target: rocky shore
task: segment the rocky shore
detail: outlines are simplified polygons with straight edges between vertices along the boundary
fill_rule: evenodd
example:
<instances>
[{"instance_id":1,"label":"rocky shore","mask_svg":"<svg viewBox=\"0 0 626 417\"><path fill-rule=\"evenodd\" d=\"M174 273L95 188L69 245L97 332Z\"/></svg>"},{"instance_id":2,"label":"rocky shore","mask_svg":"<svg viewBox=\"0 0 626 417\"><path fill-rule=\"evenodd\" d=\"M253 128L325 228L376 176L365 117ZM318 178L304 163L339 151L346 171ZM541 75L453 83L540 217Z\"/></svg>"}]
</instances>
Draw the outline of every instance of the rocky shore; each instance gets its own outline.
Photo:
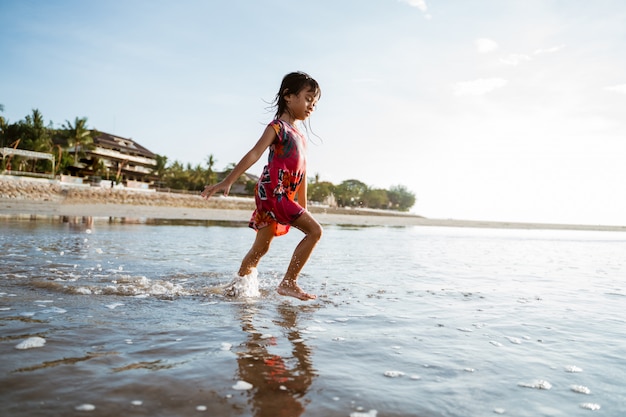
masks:
<instances>
[{"instance_id":1,"label":"rocky shore","mask_svg":"<svg viewBox=\"0 0 626 417\"><path fill-rule=\"evenodd\" d=\"M247 198L216 198L206 201L197 194L186 193L156 192L152 190L137 190L122 188L106 188L86 186L65 185L59 182L26 180L9 180L0 178L0 200L7 201L18 201L47 202L61 204L124 204L144 206L158 206L181 207L225 209L244 209L249 210L254 208L254 200Z\"/></svg>"}]
</instances>

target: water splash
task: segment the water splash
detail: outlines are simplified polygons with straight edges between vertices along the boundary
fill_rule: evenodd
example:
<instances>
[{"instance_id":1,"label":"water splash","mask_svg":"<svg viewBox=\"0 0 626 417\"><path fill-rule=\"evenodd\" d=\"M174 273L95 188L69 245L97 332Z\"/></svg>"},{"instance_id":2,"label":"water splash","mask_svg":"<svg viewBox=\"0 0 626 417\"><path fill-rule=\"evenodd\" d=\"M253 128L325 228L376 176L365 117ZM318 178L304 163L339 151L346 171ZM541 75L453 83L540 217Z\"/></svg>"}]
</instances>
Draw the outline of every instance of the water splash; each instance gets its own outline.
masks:
<instances>
[{"instance_id":1,"label":"water splash","mask_svg":"<svg viewBox=\"0 0 626 417\"><path fill-rule=\"evenodd\" d=\"M104 285L90 285L74 287L67 287L65 290L71 293L83 295L115 295L139 297L153 296L164 297L185 296L194 294L191 290L178 283L172 282L168 280L155 279L151 279L144 276L134 276L125 275L117 277L115 280L109 282ZM112 309L118 306L111 307L106 306Z\"/></svg>"},{"instance_id":2,"label":"water splash","mask_svg":"<svg viewBox=\"0 0 626 417\"><path fill-rule=\"evenodd\" d=\"M241 276L237 276L228 284L224 287L223 294L230 297L240 298L241 297L247 298L248 297L259 297L260 295L259 289L258 272L256 268L253 268L249 274L242 277Z\"/></svg>"}]
</instances>

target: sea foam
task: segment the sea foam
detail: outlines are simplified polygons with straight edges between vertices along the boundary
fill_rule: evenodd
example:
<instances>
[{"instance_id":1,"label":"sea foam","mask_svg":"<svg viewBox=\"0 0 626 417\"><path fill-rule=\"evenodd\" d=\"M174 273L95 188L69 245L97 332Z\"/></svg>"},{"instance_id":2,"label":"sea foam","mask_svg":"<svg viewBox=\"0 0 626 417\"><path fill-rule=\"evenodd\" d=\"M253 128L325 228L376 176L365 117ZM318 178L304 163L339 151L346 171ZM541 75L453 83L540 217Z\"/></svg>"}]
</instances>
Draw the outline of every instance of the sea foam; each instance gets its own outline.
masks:
<instances>
[{"instance_id":1,"label":"sea foam","mask_svg":"<svg viewBox=\"0 0 626 417\"><path fill-rule=\"evenodd\" d=\"M377 415L377 410L370 410L367 412L360 412L362 411L352 412L350 415L350 417L376 417Z\"/></svg>"},{"instance_id":2,"label":"sea foam","mask_svg":"<svg viewBox=\"0 0 626 417\"><path fill-rule=\"evenodd\" d=\"M595 411L599 410L602 407L598 404L594 403L584 403L580 404L580 406L581 408L590 410Z\"/></svg>"},{"instance_id":3,"label":"sea foam","mask_svg":"<svg viewBox=\"0 0 626 417\"><path fill-rule=\"evenodd\" d=\"M591 393L590 389L588 387L580 385L573 385L569 388L574 392L583 394L587 394L587 395Z\"/></svg>"},{"instance_id":4,"label":"sea foam","mask_svg":"<svg viewBox=\"0 0 626 417\"><path fill-rule=\"evenodd\" d=\"M17 349L23 350L28 349L42 347L45 345L46 341L44 338L38 337L31 337L21 342L17 345L14 347Z\"/></svg>"},{"instance_id":5,"label":"sea foam","mask_svg":"<svg viewBox=\"0 0 626 417\"><path fill-rule=\"evenodd\" d=\"M550 390L552 387L551 383L545 380L537 380L530 383L526 383L522 382L518 384L518 386L528 388L530 388L542 390Z\"/></svg>"},{"instance_id":6,"label":"sea foam","mask_svg":"<svg viewBox=\"0 0 626 417\"><path fill-rule=\"evenodd\" d=\"M253 388L253 385L245 381L239 380L236 384L232 386L233 389L238 390L249 390Z\"/></svg>"}]
</instances>

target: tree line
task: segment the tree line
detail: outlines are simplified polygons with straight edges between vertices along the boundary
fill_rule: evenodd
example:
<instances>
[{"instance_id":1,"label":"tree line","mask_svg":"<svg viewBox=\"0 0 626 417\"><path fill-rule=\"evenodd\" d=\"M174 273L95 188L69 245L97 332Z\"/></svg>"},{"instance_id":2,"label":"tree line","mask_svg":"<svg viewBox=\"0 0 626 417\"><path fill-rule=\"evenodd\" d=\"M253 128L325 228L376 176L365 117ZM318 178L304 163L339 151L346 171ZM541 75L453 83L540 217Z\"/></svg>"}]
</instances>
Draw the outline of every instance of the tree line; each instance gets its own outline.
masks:
<instances>
[{"instance_id":1,"label":"tree line","mask_svg":"<svg viewBox=\"0 0 626 417\"><path fill-rule=\"evenodd\" d=\"M54 128L52 122L46 124L40 110L34 109L30 115L15 123L10 123L0 115L0 147L6 147L53 154L55 161L54 175L75 173L79 162L84 161L85 152L94 149L94 139L98 134L97 130L88 128L86 117L76 117L74 122L67 121L59 128ZM319 180L319 174L309 178L308 189L309 201L343 207L358 207L407 211L416 204L415 194L402 185L393 186L388 189L374 188L356 179L346 180L336 185L330 182ZM156 188L200 192L205 185L218 182L231 172L236 164L230 163L224 171L218 172L214 169L216 161L213 155L208 155L203 164L186 164L176 160L170 163L167 157L157 154L153 178ZM18 156L12 156L2 159L1 172L9 170L34 173L51 172L51 162L47 160L30 159ZM253 196L257 178L244 173L231 190L231 195ZM100 167L93 166L91 171L98 174L102 171ZM119 172L112 178L119 182L121 178ZM96 166L98 161L86 161ZM0 112L5 109L0 104Z\"/></svg>"},{"instance_id":2,"label":"tree line","mask_svg":"<svg viewBox=\"0 0 626 417\"><path fill-rule=\"evenodd\" d=\"M51 121L46 125L40 110L34 109L31 114L26 116L23 120L13 123L0 116L0 147L17 149L52 154L55 160L55 174L69 174L71 167L76 165L80 154L93 147L93 138L98 132L87 129L87 118L76 118L74 123L68 121L59 129L55 129ZM35 173L52 172L51 161L10 155L2 160L2 171L9 170ZM67 149L75 149L72 155ZM5 110L0 104L0 111Z\"/></svg>"}]
</instances>

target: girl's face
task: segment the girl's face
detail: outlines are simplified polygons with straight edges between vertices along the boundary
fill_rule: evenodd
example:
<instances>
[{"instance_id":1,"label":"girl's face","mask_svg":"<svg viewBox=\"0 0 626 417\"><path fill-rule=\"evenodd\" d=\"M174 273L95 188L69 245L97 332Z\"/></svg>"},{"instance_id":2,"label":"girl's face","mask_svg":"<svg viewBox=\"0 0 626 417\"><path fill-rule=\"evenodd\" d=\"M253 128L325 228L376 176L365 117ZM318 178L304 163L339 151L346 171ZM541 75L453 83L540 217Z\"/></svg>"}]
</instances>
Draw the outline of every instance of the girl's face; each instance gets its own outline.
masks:
<instances>
[{"instance_id":1,"label":"girl's face","mask_svg":"<svg viewBox=\"0 0 626 417\"><path fill-rule=\"evenodd\" d=\"M314 90L309 87L302 90L297 94L290 94L285 97L287 104L287 108L292 116L297 120L304 120L309 117L315 108L319 97Z\"/></svg>"}]
</instances>

